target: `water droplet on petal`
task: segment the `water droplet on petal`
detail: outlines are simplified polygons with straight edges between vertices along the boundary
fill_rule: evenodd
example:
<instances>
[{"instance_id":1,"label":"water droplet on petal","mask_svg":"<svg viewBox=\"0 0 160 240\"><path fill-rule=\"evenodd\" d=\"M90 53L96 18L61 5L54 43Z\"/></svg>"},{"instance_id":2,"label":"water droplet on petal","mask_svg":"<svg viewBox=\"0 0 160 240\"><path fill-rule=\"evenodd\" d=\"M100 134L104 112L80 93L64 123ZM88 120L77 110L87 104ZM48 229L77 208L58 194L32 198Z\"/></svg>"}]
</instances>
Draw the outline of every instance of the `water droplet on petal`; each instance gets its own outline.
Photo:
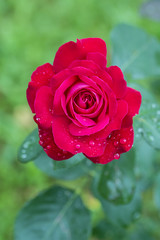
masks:
<instances>
[{"instance_id":1,"label":"water droplet on petal","mask_svg":"<svg viewBox=\"0 0 160 240\"><path fill-rule=\"evenodd\" d=\"M36 121L39 122L40 120L40 118L36 117Z\"/></svg>"},{"instance_id":2,"label":"water droplet on petal","mask_svg":"<svg viewBox=\"0 0 160 240\"><path fill-rule=\"evenodd\" d=\"M114 141L114 146L118 146L119 142L118 141Z\"/></svg>"},{"instance_id":3,"label":"water droplet on petal","mask_svg":"<svg viewBox=\"0 0 160 240\"><path fill-rule=\"evenodd\" d=\"M111 134L107 137L110 138L111 138Z\"/></svg>"},{"instance_id":4,"label":"water droplet on petal","mask_svg":"<svg viewBox=\"0 0 160 240\"><path fill-rule=\"evenodd\" d=\"M121 144L125 144L127 141L125 138L121 138L120 141Z\"/></svg>"},{"instance_id":5,"label":"water droplet on petal","mask_svg":"<svg viewBox=\"0 0 160 240\"><path fill-rule=\"evenodd\" d=\"M47 145L47 147L46 147L48 150L52 148L52 146L51 145Z\"/></svg>"},{"instance_id":6,"label":"water droplet on petal","mask_svg":"<svg viewBox=\"0 0 160 240\"><path fill-rule=\"evenodd\" d=\"M103 144L99 143L98 142L98 146L101 146Z\"/></svg>"},{"instance_id":7,"label":"water droplet on petal","mask_svg":"<svg viewBox=\"0 0 160 240\"><path fill-rule=\"evenodd\" d=\"M45 143L41 140L40 139L39 143L41 146Z\"/></svg>"},{"instance_id":8,"label":"water droplet on petal","mask_svg":"<svg viewBox=\"0 0 160 240\"><path fill-rule=\"evenodd\" d=\"M120 155L121 154L118 153L114 154L114 159L117 159L117 161L120 157Z\"/></svg>"},{"instance_id":9,"label":"water droplet on petal","mask_svg":"<svg viewBox=\"0 0 160 240\"><path fill-rule=\"evenodd\" d=\"M63 154L59 153L56 155L60 156Z\"/></svg>"},{"instance_id":10,"label":"water droplet on petal","mask_svg":"<svg viewBox=\"0 0 160 240\"><path fill-rule=\"evenodd\" d=\"M45 72L43 72L43 75L45 75Z\"/></svg>"},{"instance_id":11,"label":"water droplet on petal","mask_svg":"<svg viewBox=\"0 0 160 240\"><path fill-rule=\"evenodd\" d=\"M80 148L80 144L76 144L75 148L76 146L76 149L78 149Z\"/></svg>"},{"instance_id":12,"label":"water droplet on petal","mask_svg":"<svg viewBox=\"0 0 160 240\"><path fill-rule=\"evenodd\" d=\"M91 140L89 143L90 146L94 146L95 144L95 142Z\"/></svg>"}]
</instances>

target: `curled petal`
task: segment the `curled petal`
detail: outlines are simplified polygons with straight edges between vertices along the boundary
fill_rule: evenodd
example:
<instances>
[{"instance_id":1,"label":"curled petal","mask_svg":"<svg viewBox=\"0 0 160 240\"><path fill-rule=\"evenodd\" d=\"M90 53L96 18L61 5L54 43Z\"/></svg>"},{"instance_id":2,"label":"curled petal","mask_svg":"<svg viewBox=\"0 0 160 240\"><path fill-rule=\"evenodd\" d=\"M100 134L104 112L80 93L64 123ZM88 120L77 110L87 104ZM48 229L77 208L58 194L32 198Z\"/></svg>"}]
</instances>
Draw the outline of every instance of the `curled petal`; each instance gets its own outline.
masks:
<instances>
[{"instance_id":1,"label":"curled petal","mask_svg":"<svg viewBox=\"0 0 160 240\"><path fill-rule=\"evenodd\" d=\"M115 130L117 130L121 128L122 122L125 116L127 115L128 111L128 105L126 101L122 100L118 100L117 103L117 111L114 117L108 125L101 131L96 133L97 137L102 138L102 139L107 138L110 133Z\"/></svg>"},{"instance_id":2,"label":"curled petal","mask_svg":"<svg viewBox=\"0 0 160 240\"><path fill-rule=\"evenodd\" d=\"M91 52L97 52L103 54L106 58L107 52L107 50L105 41L101 40L103 39L97 38L85 38L87 39L83 39L77 40L77 45L82 46L82 50L83 48L86 53Z\"/></svg>"},{"instance_id":3,"label":"curled petal","mask_svg":"<svg viewBox=\"0 0 160 240\"><path fill-rule=\"evenodd\" d=\"M91 60L101 67L104 68L106 67L107 63L106 57L102 54L100 53L95 52L91 52L87 54L87 60Z\"/></svg>"},{"instance_id":4,"label":"curled petal","mask_svg":"<svg viewBox=\"0 0 160 240\"><path fill-rule=\"evenodd\" d=\"M75 60L78 59L83 59L84 55L84 54L80 47L75 42L71 41L62 45L58 50L55 56L54 63L53 61L53 66L55 73L57 73L66 68Z\"/></svg>"},{"instance_id":5,"label":"curled petal","mask_svg":"<svg viewBox=\"0 0 160 240\"><path fill-rule=\"evenodd\" d=\"M32 74L31 77L31 83L30 81L26 92L27 100L31 109L33 113L35 112L34 105L34 103L36 95L37 90L42 86L48 86L50 84L50 80L54 74L53 70L53 66L51 64L47 63L43 65L38 67Z\"/></svg>"},{"instance_id":6,"label":"curled petal","mask_svg":"<svg viewBox=\"0 0 160 240\"><path fill-rule=\"evenodd\" d=\"M119 159L120 158L120 154L126 152L130 150L133 144L134 133L132 127L128 128L124 128L113 132L106 141L106 146L104 154L99 157L91 158L90 157L86 155L92 162L96 163L105 164L115 159Z\"/></svg>"},{"instance_id":7,"label":"curled petal","mask_svg":"<svg viewBox=\"0 0 160 240\"><path fill-rule=\"evenodd\" d=\"M125 95L124 99L128 104L128 114L131 116L133 116L139 113L139 111L141 103L142 96L141 96L140 92L131 88L127 87L126 95Z\"/></svg>"},{"instance_id":8,"label":"curled petal","mask_svg":"<svg viewBox=\"0 0 160 240\"><path fill-rule=\"evenodd\" d=\"M45 64L40 66L32 73L31 77L31 81L33 81L41 84L42 85L46 85L53 75L54 74L53 67L51 64L47 63Z\"/></svg>"},{"instance_id":9,"label":"curled petal","mask_svg":"<svg viewBox=\"0 0 160 240\"><path fill-rule=\"evenodd\" d=\"M52 133L52 129L44 129L39 127L39 132L40 142L39 140L40 145L44 148L44 150L50 158L55 159L53 160L58 160L58 161L67 159L73 156L74 155L69 152L65 151L61 149L56 145L54 140L53 137Z\"/></svg>"},{"instance_id":10,"label":"curled petal","mask_svg":"<svg viewBox=\"0 0 160 240\"><path fill-rule=\"evenodd\" d=\"M56 116L58 117L54 117L52 127L53 134L56 145L60 148L62 148L65 150L74 154L81 152L91 157L97 156L101 156L103 153L105 148L105 144L106 144L104 140L96 138L93 136L92 135L88 136L77 137L70 134L69 128L70 120L66 117L60 117Z\"/></svg>"},{"instance_id":11,"label":"curled petal","mask_svg":"<svg viewBox=\"0 0 160 240\"><path fill-rule=\"evenodd\" d=\"M112 66L108 68L107 67L107 72L111 75L113 83L112 88L114 92L115 93L117 98L121 98L124 97L125 94L127 89L127 84L125 80L124 79L123 73L122 72L120 68L116 66Z\"/></svg>"}]
</instances>

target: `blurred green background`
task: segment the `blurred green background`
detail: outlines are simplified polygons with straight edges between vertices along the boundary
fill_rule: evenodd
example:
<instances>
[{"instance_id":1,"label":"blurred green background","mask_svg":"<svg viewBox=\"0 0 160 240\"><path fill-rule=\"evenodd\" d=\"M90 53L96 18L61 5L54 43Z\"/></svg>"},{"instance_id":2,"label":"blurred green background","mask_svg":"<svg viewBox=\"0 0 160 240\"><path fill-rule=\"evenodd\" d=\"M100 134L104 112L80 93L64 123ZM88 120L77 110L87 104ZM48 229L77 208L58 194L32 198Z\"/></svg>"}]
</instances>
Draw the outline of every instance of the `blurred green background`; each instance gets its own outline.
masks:
<instances>
[{"instance_id":1,"label":"blurred green background","mask_svg":"<svg viewBox=\"0 0 160 240\"><path fill-rule=\"evenodd\" d=\"M140 27L160 40L160 22L148 18L141 15L140 11L142 4L147 1L141 0L130 1L126 0L117 1L101 0L35 0L31 1L17 0L0 0L0 149L1 153L0 166L0 240L13 240L13 227L15 216L24 203L42 189L49 186L53 181L35 168L32 163L25 165L20 164L17 160L17 153L18 147L31 130L36 127L32 119L32 114L28 106L26 99L26 90L31 74L35 69L38 66L48 62L52 63L55 54L59 46L66 42L71 40L75 41L77 38L96 37L102 38L106 41L108 49L108 57L110 60L111 52L111 48L110 33L113 27L120 23L125 23ZM146 208L150 208L149 213L154 219L156 212L150 198L150 192L144 199L147 203ZM98 203L92 199L86 197L86 203L88 198L94 210L99 207ZM155 92L158 97L159 92Z\"/></svg>"}]
</instances>

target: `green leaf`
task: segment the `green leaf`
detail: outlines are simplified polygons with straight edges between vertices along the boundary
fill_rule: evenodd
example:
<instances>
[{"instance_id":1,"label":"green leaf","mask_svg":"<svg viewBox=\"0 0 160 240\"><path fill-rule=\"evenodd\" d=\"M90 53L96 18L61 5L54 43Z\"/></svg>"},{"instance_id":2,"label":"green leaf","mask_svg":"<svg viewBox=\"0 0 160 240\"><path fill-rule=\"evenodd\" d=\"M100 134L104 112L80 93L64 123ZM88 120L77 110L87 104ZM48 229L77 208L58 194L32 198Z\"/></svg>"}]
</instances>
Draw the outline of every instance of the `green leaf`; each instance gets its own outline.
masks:
<instances>
[{"instance_id":1,"label":"green leaf","mask_svg":"<svg viewBox=\"0 0 160 240\"><path fill-rule=\"evenodd\" d=\"M132 78L137 79L147 78L160 75L160 65L159 61L160 51L160 45L158 41L146 33L142 30L138 28L124 24L120 24L114 28L111 34L112 45L113 47L112 61L112 65L116 65L120 67L125 74L129 74Z\"/></svg>"},{"instance_id":2,"label":"green leaf","mask_svg":"<svg viewBox=\"0 0 160 240\"><path fill-rule=\"evenodd\" d=\"M154 171L154 166L153 162L155 155L155 150L150 146L148 144L144 139L141 139L141 142L135 142L136 155L135 160L135 173L137 177L142 179L145 183L149 183L147 182L151 181Z\"/></svg>"},{"instance_id":3,"label":"green leaf","mask_svg":"<svg viewBox=\"0 0 160 240\"><path fill-rule=\"evenodd\" d=\"M87 240L90 234L91 228L91 224L90 213L83 204L79 196L75 193L69 190L59 187L52 187L52 188L40 194L34 199L28 202L23 208L18 215L15 225L15 240L49 240L53 239L58 240Z\"/></svg>"},{"instance_id":4,"label":"green leaf","mask_svg":"<svg viewBox=\"0 0 160 240\"><path fill-rule=\"evenodd\" d=\"M28 163L26 162L33 161L43 150L43 149L39 144L39 142L38 129L35 129L34 131L29 134L21 146L18 153L18 160L23 163Z\"/></svg>"},{"instance_id":5,"label":"green leaf","mask_svg":"<svg viewBox=\"0 0 160 240\"><path fill-rule=\"evenodd\" d=\"M156 205L160 212L160 173L156 176L155 180L154 195L154 201Z\"/></svg>"},{"instance_id":6,"label":"green leaf","mask_svg":"<svg viewBox=\"0 0 160 240\"><path fill-rule=\"evenodd\" d=\"M130 225L133 221L137 220L140 216L141 206L141 199L140 190L138 186L136 186L136 188L135 193L133 198L128 204L124 205L116 205L106 200L100 196L97 190L99 178L99 176L97 176L94 180L92 189L95 196L95 197L99 199L101 203L105 214L108 221L116 226L126 227L126 226Z\"/></svg>"},{"instance_id":7,"label":"green leaf","mask_svg":"<svg viewBox=\"0 0 160 240\"><path fill-rule=\"evenodd\" d=\"M34 162L35 164L38 168L49 176L54 177L60 179L68 180L72 180L82 176L83 175L84 175L94 168L95 166L95 164L93 163L82 154L78 154L67 160L61 161L56 161L48 157L46 153L43 151L36 159ZM65 168L62 167L63 164L65 164Z\"/></svg>"},{"instance_id":8,"label":"green leaf","mask_svg":"<svg viewBox=\"0 0 160 240\"><path fill-rule=\"evenodd\" d=\"M155 102L150 102L144 99L143 100L139 115L135 117L136 125L136 126L138 133L142 134L144 138L148 143L150 145L154 148L156 149L160 149L160 105Z\"/></svg>"},{"instance_id":9,"label":"green leaf","mask_svg":"<svg viewBox=\"0 0 160 240\"><path fill-rule=\"evenodd\" d=\"M149 145L156 149L160 149L160 106L156 101L153 95L145 89L140 86L137 84L129 84L129 86L136 89L140 91L142 95L142 103L140 109L139 115L135 116L134 118L134 122L135 138L137 138L136 140L142 136L143 136Z\"/></svg>"},{"instance_id":10,"label":"green leaf","mask_svg":"<svg viewBox=\"0 0 160 240\"><path fill-rule=\"evenodd\" d=\"M98 185L98 190L102 197L106 200L113 203L114 204L126 204L130 202L134 195L135 186L134 169L134 161L135 157L133 149L127 153L123 154L119 160L117 161L113 161L110 163L105 165L103 168Z\"/></svg>"}]
</instances>

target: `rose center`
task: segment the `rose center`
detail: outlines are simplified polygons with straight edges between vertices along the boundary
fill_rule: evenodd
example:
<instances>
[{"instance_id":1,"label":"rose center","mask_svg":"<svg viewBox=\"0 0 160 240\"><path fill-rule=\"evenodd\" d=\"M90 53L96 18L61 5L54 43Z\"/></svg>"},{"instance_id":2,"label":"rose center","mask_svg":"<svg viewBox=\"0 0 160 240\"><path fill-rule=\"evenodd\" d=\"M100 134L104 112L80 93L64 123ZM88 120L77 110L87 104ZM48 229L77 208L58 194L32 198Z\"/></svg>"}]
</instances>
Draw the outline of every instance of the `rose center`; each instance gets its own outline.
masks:
<instances>
[{"instance_id":1,"label":"rose center","mask_svg":"<svg viewBox=\"0 0 160 240\"><path fill-rule=\"evenodd\" d=\"M92 107L96 100L94 95L89 91L83 91L79 93L78 93L75 98L74 100L76 104L80 107L84 109L88 109L88 108Z\"/></svg>"}]
</instances>

